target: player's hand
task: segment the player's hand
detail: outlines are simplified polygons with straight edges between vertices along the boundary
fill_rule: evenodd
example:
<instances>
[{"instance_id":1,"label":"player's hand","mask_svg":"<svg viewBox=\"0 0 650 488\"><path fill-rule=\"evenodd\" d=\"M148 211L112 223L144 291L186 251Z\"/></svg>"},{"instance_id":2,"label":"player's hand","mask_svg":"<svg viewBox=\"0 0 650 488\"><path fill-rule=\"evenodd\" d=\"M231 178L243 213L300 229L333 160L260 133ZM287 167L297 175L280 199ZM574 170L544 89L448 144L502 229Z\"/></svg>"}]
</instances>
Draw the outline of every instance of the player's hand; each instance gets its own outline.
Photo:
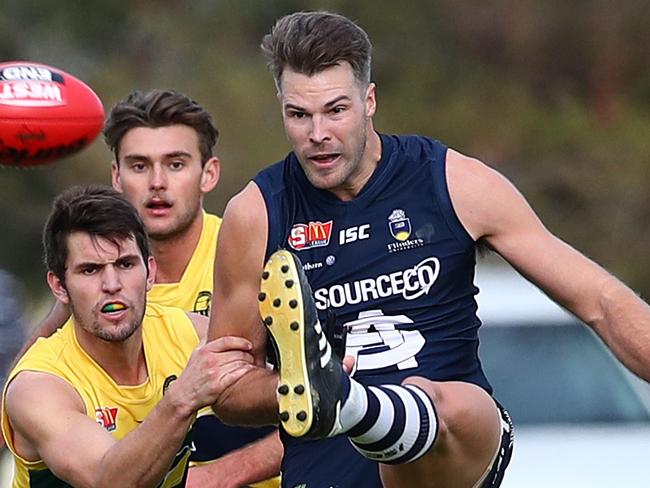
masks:
<instances>
[{"instance_id":1,"label":"player's hand","mask_svg":"<svg viewBox=\"0 0 650 488\"><path fill-rule=\"evenodd\" d=\"M355 363L355 359L354 356L347 355L343 358L342 362L342 366L344 371L349 375L353 372Z\"/></svg>"},{"instance_id":2,"label":"player's hand","mask_svg":"<svg viewBox=\"0 0 650 488\"><path fill-rule=\"evenodd\" d=\"M175 395L179 398L193 411L217 402L223 392L251 369L253 368L252 344L244 338L231 336L224 336L200 346L194 351L185 369L177 381L173 383Z\"/></svg>"}]
</instances>

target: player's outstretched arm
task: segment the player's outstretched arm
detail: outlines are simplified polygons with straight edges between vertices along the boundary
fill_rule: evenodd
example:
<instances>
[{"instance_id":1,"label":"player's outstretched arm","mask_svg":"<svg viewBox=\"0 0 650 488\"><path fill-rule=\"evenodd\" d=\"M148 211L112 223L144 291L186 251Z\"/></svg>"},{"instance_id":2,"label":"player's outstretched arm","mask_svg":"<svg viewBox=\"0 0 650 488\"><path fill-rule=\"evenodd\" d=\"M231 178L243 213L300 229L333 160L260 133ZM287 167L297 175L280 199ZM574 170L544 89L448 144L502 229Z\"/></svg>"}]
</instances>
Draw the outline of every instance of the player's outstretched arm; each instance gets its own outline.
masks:
<instances>
[{"instance_id":1,"label":"player's outstretched arm","mask_svg":"<svg viewBox=\"0 0 650 488\"><path fill-rule=\"evenodd\" d=\"M259 317L257 298L264 261L267 238L267 210L262 196L257 186L252 182L228 203L220 232L214 271L214 306L211 313L208 337L212 338L230 335L245 337L253 344L253 354L257 368L248 373L222 396L222 401L213 406L215 412L223 421L231 424L250 425L272 424L277 422L277 402L276 398L277 376L266 368L266 332Z\"/></svg>"},{"instance_id":2,"label":"player's outstretched arm","mask_svg":"<svg viewBox=\"0 0 650 488\"><path fill-rule=\"evenodd\" d=\"M252 358L248 353L251 344L241 338L225 337L198 347L179 379L172 383L161 401L136 429L118 441L86 414L84 405L79 395L67 382L50 374L27 371L19 373L11 383L7 391L6 402L7 413L13 432L13 446L18 455L28 460L42 459L56 476L76 487L157 486L168 472L193 420L196 410L215 401L222 392L251 366ZM48 408L42 408L42 398L48 398ZM182 476L181 465L176 475Z\"/></svg>"},{"instance_id":3,"label":"player's outstretched arm","mask_svg":"<svg viewBox=\"0 0 650 488\"><path fill-rule=\"evenodd\" d=\"M187 488L237 488L272 478L279 475L283 449L277 430L267 436L242 448L235 450L212 462L190 468L187 484Z\"/></svg>"},{"instance_id":4,"label":"player's outstretched arm","mask_svg":"<svg viewBox=\"0 0 650 488\"><path fill-rule=\"evenodd\" d=\"M594 329L622 362L631 370L646 380L650 380L650 307L629 288L597 264L555 236L547 230L523 197L507 179L482 163L450 150L447 157L447 178L452 201L460 220L475 240L481 239L513 265L519 272L542 289L557 302L572 312Z\"/></svg>"},{"instance_id":5,"label":"player's outstretched arm","mask_svg":"<svg viewBox=\"0 0 650 488\"><path fill-rule=\"evenodd\" d=\"M213 461L196 465L190 469L186 485L189 488L236 488L272 478L280 473L280 468L283 450L277 431L265 437L233 451ZM187 313L193 322L202 344L207 340L208 318L194 313Z\"/></svg>"},{"instance_id":6,"label":"player's outstretched arm","mask_svg":"<svg viewBox=\"0 0 650 488\"><path fill-rule=\"evenodd\" d=\"M18 361L24 354L36 341L39 337L49 337L68 320L70 313L67 307L57 299L52 308L45 319L37 326L23 345L13 360L12 364L9 369L10 370L14 368ZM6 445L2 432L0 430L0 450ZM1 389L4 385L0 385ZM0 405L1 412L2 405Z\"/></svg>"}]
</instances>

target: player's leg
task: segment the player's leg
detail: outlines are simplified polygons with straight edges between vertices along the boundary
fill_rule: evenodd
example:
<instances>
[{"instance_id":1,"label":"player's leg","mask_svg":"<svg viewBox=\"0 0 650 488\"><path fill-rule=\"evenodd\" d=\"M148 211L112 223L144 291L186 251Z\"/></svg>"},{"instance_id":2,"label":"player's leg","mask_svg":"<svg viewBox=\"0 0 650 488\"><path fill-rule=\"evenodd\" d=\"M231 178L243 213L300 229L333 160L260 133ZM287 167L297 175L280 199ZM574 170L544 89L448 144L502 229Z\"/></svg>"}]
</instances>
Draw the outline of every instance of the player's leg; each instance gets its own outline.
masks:
<instances>
[{"instance_id":1,"label":"player's leg","mask_svg":"<svg viewBox=\"0 0 650 488\"><path fill-rule=\"evenodd\" d=\"M350 379L350 392L346 397L344 388L339 423L329 434L341 433L347 436L357 450L366 457L380 463L380 470L385 487L419 486L446 487L473 487L491 467L499 451L502 430L499 411L494 401L483 389L471 384L459 382L435 382L419 377L410 377L400 385L384 384L367 388Z\"/></svg>"},{"instance_id":2,"label":"player's leg","mask_svg":"<svg viewBox=\"0 0 650 488\"><path fill-rule=\"evenodd\" d=\"M283 428L291 435L298 437L319 438L345 434L364 456L382 463L382 472L387 486L429 486L472 487L489 468L499 448L501 424L496 406L488 394L477 386L457 382L439 383L420 378L411 378L402 385L381 385L366 387L342 373L340 361L332 356L331 348L318 322L310 288L298 260L285 250L271 256L263 275L260 311L278 349L280 365L279 406Z\"/></svg>"},{"instance_id":3,"label":"player's leg","mask_svg":"<svg viewBox=\"0 0 650 488\"><path fill-rule=\"evenodd\" d=\"M479 481L495 476L489 476L492 467L499 458L503 428L500 412L492 398L482 389L474 385L460 382L433 382L423 378L414 377L406 379L403 385L410 384L415 385L425 392L435 407L438 428L436 438L426 453L413 462L402 464L380 464L380 470L384 488L394 488L408 486L463 488L483 486ZM507 427L509 437L510 426ZM488 484L484 486L499 486Z\"/></svg>"}]
</instances>

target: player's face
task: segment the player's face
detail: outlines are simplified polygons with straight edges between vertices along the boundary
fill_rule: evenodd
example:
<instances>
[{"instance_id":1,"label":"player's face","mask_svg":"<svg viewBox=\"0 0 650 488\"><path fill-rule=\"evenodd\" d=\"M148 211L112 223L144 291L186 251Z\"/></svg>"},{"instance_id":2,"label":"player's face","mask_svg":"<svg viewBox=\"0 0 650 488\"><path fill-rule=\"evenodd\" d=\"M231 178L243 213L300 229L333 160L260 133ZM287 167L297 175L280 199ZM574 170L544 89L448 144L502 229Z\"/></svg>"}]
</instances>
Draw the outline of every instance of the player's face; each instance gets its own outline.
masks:
<instances>
[{"instance_id":1,"label":"player's face","mask_svg":"<svg viewBox=\"0 0 650 488\"><path fill-rule=\"evenodd\" d=\"M362 89L356 81L349 63L343 63L308 77L287 68L282 75L279 97L282 105L284 126L288 137L307 177L313 186L331 191L344 200L356 195L371 176L378 160L368 150L368 140L373 135L372 120L376 107L374 84L370 84L366 90Z\"/></svg>"},{"instance_id":2,"label":"player's face","mask_svg":"<svg viewBox=\"0 0 650 488\"><path fill-rule=\"evenodd\" d=\"M138 127L127 131L121 140L118 161L112 164L112 176L113 186L124 194L135 207L142 218L149 236L153 240L163 240L176 237L184 233L198 220L202 207L203 195L213 189L219 178L219 162L217 158L211 158L202 168L198 137L196 130L184 125L173 125L157 128Z\"/></svg>"},{"instance_id":3,"label":"player's face","mask_svg":"<svg viewBox=\"0 0 650 488\"><path fill-rule=\"evenodd\" d=\"M76 324L86 333L110 342L121 342L129 338L141 325L146 303L146 292L151 288L155 275L155 262L152 257L146 264L134 239L127 239L119 242L119 246L103 238L93 238L85 232L73 232L67 239L68 253L65 276L65 288L52 273L48 273L48 283L57 297L69 305Z\"/></svg>"}]
</instances>

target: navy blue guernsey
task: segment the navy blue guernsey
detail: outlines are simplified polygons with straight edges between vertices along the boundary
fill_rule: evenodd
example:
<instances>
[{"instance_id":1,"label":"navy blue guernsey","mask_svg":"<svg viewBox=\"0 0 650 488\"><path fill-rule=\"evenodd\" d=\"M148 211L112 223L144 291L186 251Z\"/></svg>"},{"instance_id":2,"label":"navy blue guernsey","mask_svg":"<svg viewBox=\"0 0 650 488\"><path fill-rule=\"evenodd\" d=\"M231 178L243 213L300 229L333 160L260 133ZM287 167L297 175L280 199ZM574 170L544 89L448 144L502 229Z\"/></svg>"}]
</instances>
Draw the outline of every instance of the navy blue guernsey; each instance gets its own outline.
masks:
<instances>
[{"instance_id":1,"label":"navy blue guernsey","mask_svg":"<svg viewBox=\"0 0 650 488\"><path fill-rule=\"evenodd\" d=\"M445 171L446 147L437 141L419 136L381 136L382 157L375 171L360 193L350 201L341 201L330 192L314 188L308 181L294 154L260 172L254 179L261 191L267 208L269 225L266 257L279 248L289 249L299 256L312 288L322 324L331 313L347 328L346 354L356 356L355 378L364 384L397 383L409 376L417 375L440 381L459 380L476 384L492 393L478 358L478 320L474 285L475 243L457 218L448 193ZM313 443L285 437L284 486L291 487L305 483L307 487L381 487L377 477L362 478L371 471L376 472L376 466L356 453L344 437ZM349 466L332 468L332 457ZM316 456L312 449L328 449ZM319 461L327 460L324 467L317 466Z\"/></svg>"}]
</instances>

